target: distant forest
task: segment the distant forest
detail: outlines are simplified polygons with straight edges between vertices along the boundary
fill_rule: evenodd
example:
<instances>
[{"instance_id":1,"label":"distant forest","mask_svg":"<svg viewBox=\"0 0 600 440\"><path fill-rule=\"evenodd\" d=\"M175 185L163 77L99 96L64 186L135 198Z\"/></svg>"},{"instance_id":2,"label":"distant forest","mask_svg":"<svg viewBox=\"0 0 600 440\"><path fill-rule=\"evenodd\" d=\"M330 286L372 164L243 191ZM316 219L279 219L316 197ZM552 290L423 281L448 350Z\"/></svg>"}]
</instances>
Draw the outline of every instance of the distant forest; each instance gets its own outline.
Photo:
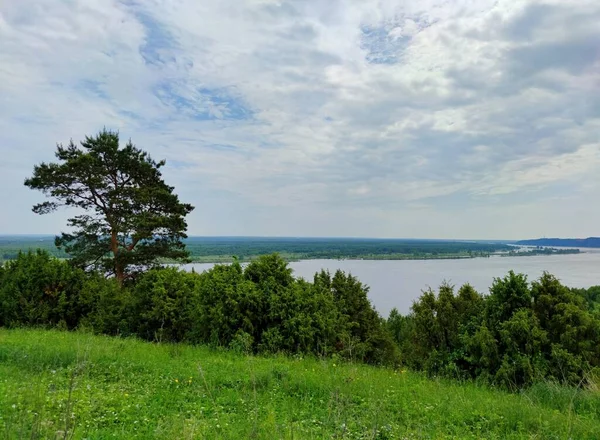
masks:
<instances>
[{"instance_id":1,"label":"distant forest","mask_svg":"<svg viewBox=\"0 0 600 440\"><path fill-rule=\"evenodd\" d=\"M393 239L325 238L231 237L188 237L184 242L193 262L231 262L234 256L241 261L248 261L259 256L277 252L288 261L307 259L417 259L440 259L486 257L496 253L507 252L514 248L502 242L431 240ZM68 258L67 254L54 246L54 236L0 236L0 260L11 260L16 258L19 252L34 249L42 249L59 258Z\"/></svg>"},{"instance_id":2,"label":"distant forest","mask_svg":"<svg viewBox=\"0 0 600 440\"><path fill-rule=\"evenodd\" d=\"M509 246L503 243L446 241L442 240L377 239L341 238L288 238L234 237L191 237L184 241L194 261L229 259L234 255L241 260L248 260L261 255L266 255L276 252L289 261L305 259L410 259L465 258L488 256L497 252L509 250Z\"/></svg>"},{"instance_id":3,"label":"distant forest","mask_svg":"<svg viewBox=\"0 0 600 440\"><path fill-rule=\"evenodd\" d=\"M576 252L571 250L547 248L524 251L505 241L472 241L405 239L339 238L252 237L190 237L184 240L192 262L207 263L218 263L231 262L235 256L240 262L248 262L260 256L278 253L287 261L294 261L310 259L420 260L425 259L452 259L486 257L493 255L511 256L545 255ZM0 235L0 261L14 260L21 251L43 249L56 258L69 258L68 254L56 247L53 236L22 235L18 236Z\"/></svg>"},{"instance_id":4,"label":"distant forest","mask_svg":"<svg viewBox=\"0 0 600 440\"><path fill-rule=\"evenodd\" d=\"M542 246L565 247L592 248L600 248L600 237L589 237L584 239L580 239L568 238L564 239L558 238L547 238L524 240L516 242L517 245L530 246Z\"/></svg>"}]
</instances>

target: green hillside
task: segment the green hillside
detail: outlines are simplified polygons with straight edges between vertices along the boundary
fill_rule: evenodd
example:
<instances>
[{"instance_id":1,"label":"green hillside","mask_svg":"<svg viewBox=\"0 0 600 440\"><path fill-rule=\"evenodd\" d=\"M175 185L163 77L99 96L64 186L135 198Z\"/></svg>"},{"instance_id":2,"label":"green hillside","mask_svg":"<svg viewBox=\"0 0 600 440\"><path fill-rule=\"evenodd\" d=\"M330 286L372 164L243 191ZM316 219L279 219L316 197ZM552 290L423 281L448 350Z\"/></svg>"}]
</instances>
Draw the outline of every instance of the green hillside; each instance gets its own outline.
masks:
<instances>
[{"instance_id":1,"label":"green hillside","mask_svg":"<svg viewBox=\"0 0 600 440\"><path fill-rule=\"evenodd\" d=\"M424 439L461 438L513 439L520 438L556 439L600 439L600 396L594 391L563 388L549 384L536 385L519 394L511 394L467 383L426 379L422 374L324 360L281 357L250 357L235 353L181 345L158 344L72 332L0 329L0 436L6 439L39 438L109 439L154 438L169 439L216 438L223 439L310 439L317 438L376 439Z\"/></svg>"}]
</instances>

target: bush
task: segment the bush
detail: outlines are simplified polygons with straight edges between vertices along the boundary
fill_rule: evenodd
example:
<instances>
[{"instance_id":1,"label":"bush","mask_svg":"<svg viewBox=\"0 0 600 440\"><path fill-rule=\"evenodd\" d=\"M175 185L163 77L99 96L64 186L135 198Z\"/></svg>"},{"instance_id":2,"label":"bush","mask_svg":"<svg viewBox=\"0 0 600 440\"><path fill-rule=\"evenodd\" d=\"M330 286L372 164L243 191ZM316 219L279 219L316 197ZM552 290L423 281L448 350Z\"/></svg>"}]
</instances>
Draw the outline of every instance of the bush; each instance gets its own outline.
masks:
<instances>
[{"instance_id":1,"label":"bush","mask_svg":"<svg viewBox=\"0 0 600 440\"><path fill-rule=\"evenodd\" d=\"M252 336L242 330L237 331L229 345L229 348L238 353L247 354L252 353L253 341L254 343Z\"/></svg>"},{"instance_id":2,"label":"bush","mask_svg":"<svg viewBox=\"0 0 600 440\"><path fill-rule=\"evenodd\" d=\"M96 273L90 273L82 286L81 301L85 302L89 311L80 321L80 326L90 329L96 333L101 333L111 335L132 335L132 326L136 323L132 322L132 312L134 305L132 299L131 291L125 288L121 288L115 279L108 279Z\"/></svg>"},{"instance_id":3,"label":"bush","mask_svg":"<svg viewBox=\"0 0 600 440\"><path fill-rule=\"evenodd\" d=\"M388 363L397 358L397 349L379 316L367 299L367 289L354 278L341 272L332 277L324 272L315 277L314 283L294 279L287 263L277 255L268 255L256 259L243 270L238 262L228 265L218 265L199 276L195 307L192 312L193 320L190 340L199 343L238 348L242 345L244 351L262 352L309 353L327 356L337 352L346 358L376 363Z\"/></svg>"},{"instance_id":4,"label":"bush","mask_svg":"<svg viewBox=\"0 0 600 440\"><path fill-rule=\"evenodd\" d=\"M248 334L255 342L260 339L260 335L267 322L266 309L266 299L253 282L245 278L242 268L238 261L230 265L216 265L210 270L200 275L196 287L196 302L192 311L193 320L191 334L191 341L198 343L206 343L216 346L228 347L239 330Z\"/></svg>"},{"instance_id":5,"label":"bush","mask_svg":"<svg viewBox=\"0 0 600 440\"><path fill-rule=\"evenodd\" d=\"M148 340L177 342L190 338L193 326L193 311L197 304L198 286L198 274L180 271L174 267L153 269L142 275L133 288L130 315L130 328L141 337Z\"/></svg>"},{"instance_id":6,"label":"bush","mask_svg":"<svg viewBox=\"0 0 600 440\"><path fill-rule=\"evenodd\" d=\"M55 259L46 252L39 250L35 252L19 253L16 259L6 263L2 269L0 281L0 326L55 326L60 325L69 329L75 328L78 324L80 319L89 312L88 306L81 298L82 288L85 281L85 272L71 267L67 261Z\"/></svg>"},{"instance_id":7,"label":"bush","mask_svg":"<svg viewBox=\"0 0 600 440\"><path fill-rule=\"evenodd\" d=\"M386 320L400 346L403 360L413 368L424 370L430 374L477 378L510 389L517 389L543 379L549 379L572 385L580 385L586 382L589 375L600 367L600 323L583 295L578 291L565 287L554 277L547 273L529 285L525 276L511 271L506 277L495 279L488 296L484 297L468 286L463 286L455 297L452 286L443 283L437 295L431 290L425 292L413 306L411 314L404 319L395 312Z\"/></svg>"}]
</instances>

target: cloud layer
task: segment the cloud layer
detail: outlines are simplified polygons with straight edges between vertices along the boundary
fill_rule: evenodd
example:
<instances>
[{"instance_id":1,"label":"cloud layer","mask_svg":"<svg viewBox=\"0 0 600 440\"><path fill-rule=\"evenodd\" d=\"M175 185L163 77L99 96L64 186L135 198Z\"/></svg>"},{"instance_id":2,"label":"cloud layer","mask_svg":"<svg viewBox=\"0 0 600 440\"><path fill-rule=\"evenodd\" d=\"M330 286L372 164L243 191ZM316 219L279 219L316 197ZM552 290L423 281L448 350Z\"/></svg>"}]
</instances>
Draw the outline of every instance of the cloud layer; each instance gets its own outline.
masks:
<instances>
[{"instance_id":1,"label":"cloud layer","mask_svg":"<svg viewBox=\"0 0 600 440\"><path fill-rule=\"evenodd\" d=\"M471 238L520 238L546 235L583 236L600 234L600 203L600 4L595 0L548 1L504 0L366 0L361 2L298 0L182 0L106 1L25 0L0 4L0 165L1 203L0 233L54 233L60 230L68 213L38 218L29 209L41 196L21 186L36 162L52 159L55 144L95 133L104 126L115 129L156 158L167 158L166 176L185 200L198 207L190 219L190 233L198 235L309 235Z\"/></svg>"}]
</instances>

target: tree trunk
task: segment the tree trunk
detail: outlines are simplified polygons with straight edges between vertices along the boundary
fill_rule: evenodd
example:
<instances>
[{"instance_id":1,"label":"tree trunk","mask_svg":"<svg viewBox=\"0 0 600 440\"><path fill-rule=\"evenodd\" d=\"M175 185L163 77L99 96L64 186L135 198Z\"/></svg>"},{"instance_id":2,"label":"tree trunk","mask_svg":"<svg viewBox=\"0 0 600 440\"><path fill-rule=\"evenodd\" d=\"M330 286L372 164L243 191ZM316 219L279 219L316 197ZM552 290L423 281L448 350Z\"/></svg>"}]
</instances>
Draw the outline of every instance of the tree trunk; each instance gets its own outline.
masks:
<instances>
[{"instance_id":1,"label":"tree trunk","mask_svg":"<svg viewBox=\"0 0 600 440\"><path fill-rule=\"evenodd\" d=\"M125 276L124 270L122 266L119 261L118 255L119 251L117 236L117 231L113 228L111 235L111 249L113 253L115 263L114 264L115 272L115 276L117 280L120 287L122 288Z\"/></svg>"},{"instance_id":2,"label":"tree trunk","mask_svg":"<svg viewBox=\"0 0 600 440\"><path fill-rule=\"evenodd\" d=\"M123 286L124 278L125 278L125 274L122 267L118 264L116 264L115 271L115 275L119 285L121 287Z\"/></svg>"}]
</instances>

